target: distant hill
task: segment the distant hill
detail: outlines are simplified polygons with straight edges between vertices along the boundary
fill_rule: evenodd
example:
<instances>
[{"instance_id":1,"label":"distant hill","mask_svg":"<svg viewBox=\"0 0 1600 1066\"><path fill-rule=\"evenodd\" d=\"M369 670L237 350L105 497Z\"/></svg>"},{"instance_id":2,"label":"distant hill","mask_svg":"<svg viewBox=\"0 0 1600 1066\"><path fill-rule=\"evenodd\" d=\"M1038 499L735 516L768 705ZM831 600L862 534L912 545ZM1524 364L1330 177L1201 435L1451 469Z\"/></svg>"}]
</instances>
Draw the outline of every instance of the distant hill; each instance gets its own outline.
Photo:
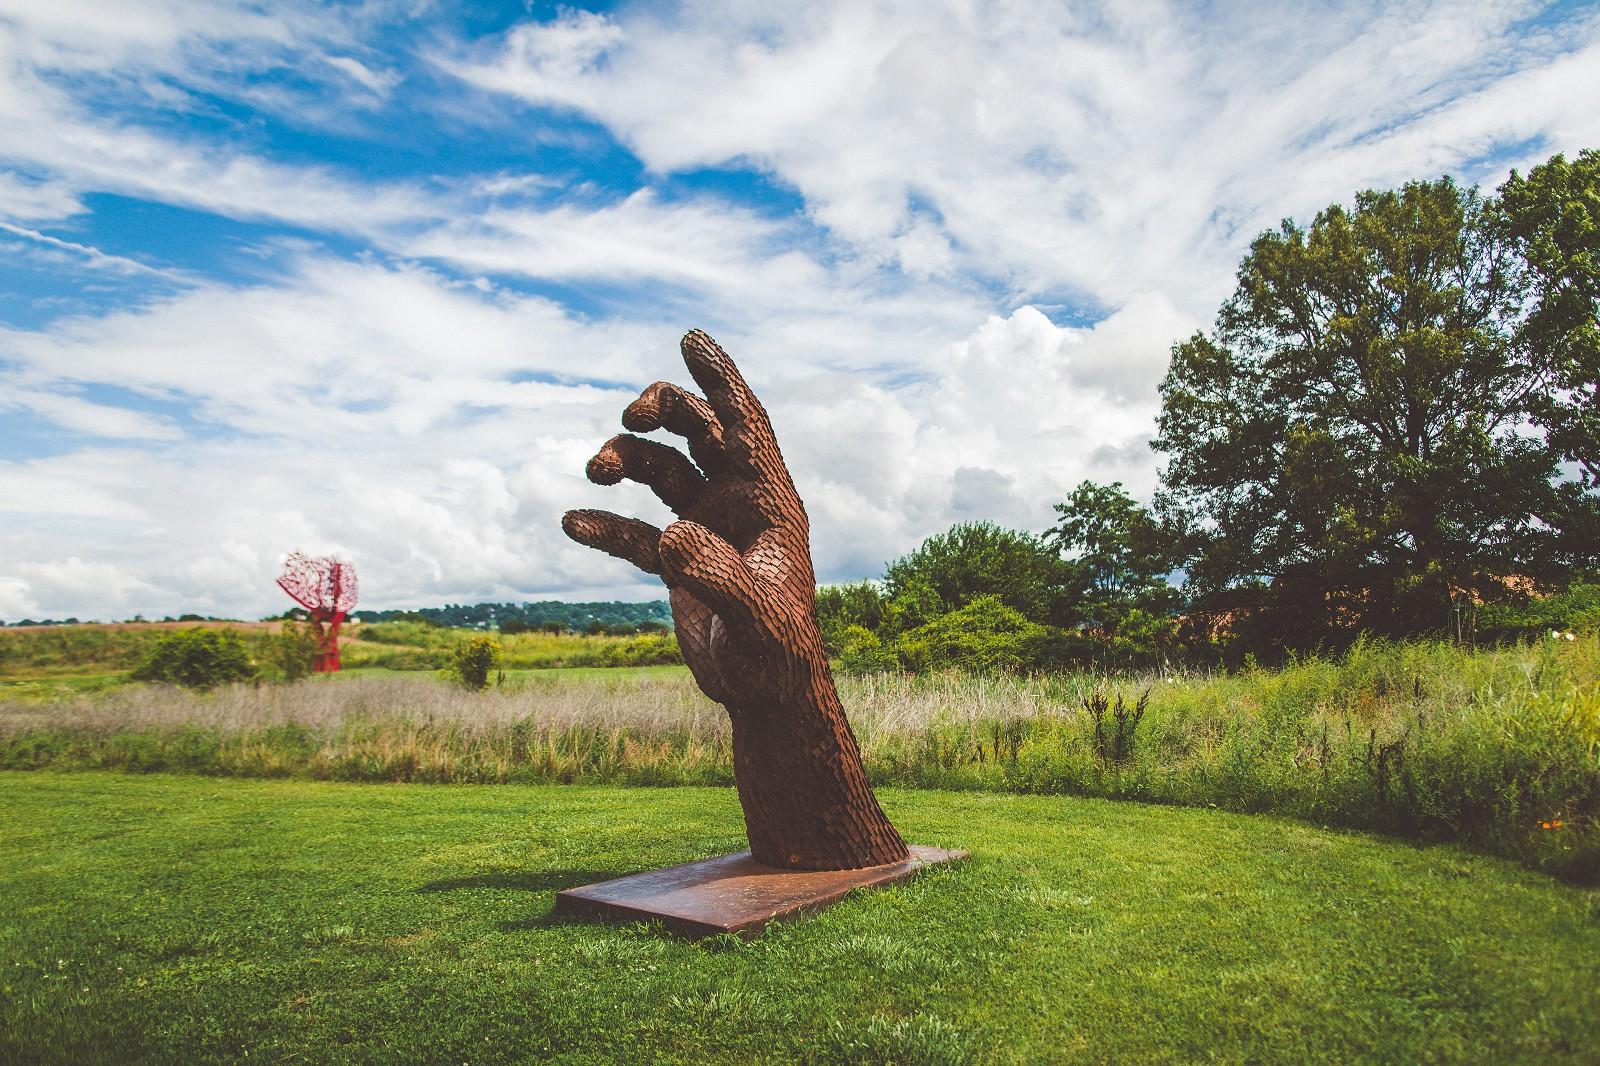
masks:
<instances>
[{"instance_id":1,"label":"distant hill","mask_svg":"<svg viewBox=\"0 0 1600 1066\"><path fill-rule=\"evenodd\" d=\"M581 631L598 626L610 631L666 627L673 623L667 600L641 602L586 602L544 601L517 603L482 603L470 606L458 605L403 611L377 611L361 609L354 613L363 622L422 620L453 628L500 628L510 620L535 629L556 622L570 630Z\"/></svg>"}]
</instances>

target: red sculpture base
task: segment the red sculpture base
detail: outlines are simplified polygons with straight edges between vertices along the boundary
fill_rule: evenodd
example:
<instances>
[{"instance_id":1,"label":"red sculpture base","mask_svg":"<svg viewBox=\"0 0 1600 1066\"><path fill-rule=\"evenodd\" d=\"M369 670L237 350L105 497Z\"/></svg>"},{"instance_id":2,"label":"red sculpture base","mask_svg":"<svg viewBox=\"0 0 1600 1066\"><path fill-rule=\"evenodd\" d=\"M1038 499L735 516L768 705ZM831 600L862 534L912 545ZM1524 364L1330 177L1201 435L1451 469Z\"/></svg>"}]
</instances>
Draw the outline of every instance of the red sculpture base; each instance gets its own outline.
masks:
<instances>
[{"instance_id":1,"label":"red sculpture base","mask_svg":"<svg viewBox=\"0 0 1600 1066\"><path fill-rule=\"evenodd\" d=\"M757 937L769 922L792 918L821 909L845 897L851 890L878 887L906 879L931 866L967 859L968 852L913 845L908 861L860 869L832 871L797 871L775 868L756 862L748 851L632 875L556 893L556 912L625 921L659 920L670 930L693 938L732 932L747 938Z\"/></svg>"}]
</instances>

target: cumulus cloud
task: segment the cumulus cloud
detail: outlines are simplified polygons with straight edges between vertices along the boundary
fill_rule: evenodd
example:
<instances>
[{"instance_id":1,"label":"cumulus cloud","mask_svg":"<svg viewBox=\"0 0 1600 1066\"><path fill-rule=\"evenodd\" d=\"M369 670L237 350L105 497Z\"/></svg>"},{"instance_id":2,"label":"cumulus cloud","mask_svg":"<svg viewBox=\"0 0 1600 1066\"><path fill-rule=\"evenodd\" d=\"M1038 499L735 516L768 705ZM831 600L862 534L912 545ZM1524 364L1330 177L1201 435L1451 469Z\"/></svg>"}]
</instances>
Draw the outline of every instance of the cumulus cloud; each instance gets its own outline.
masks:
<instances>
[{"instance_id":1,"label":"cumulus cloud","mask_svg":"<svg viewBox=\"0 0 1600 1066\"><path fill-rule=\"evenodd\" d=\"M150 588L145 582L116 564L100 561L85 561L74 555L62 559L43 562L23 562L17 567L21 580L26 583L29 595L44 603L56 602L88 604L95 615L108 614L136 602Z\"/></svg>"},{"instance_id":2,"label":"cumulus cloud","mask_svg":"<svg viewBox=\"0 0 1600 1066\"><path fill-rule=\"evenodd\" d=\"M273 610L271 577L286 550L339 551L358 561L369 597L396 605L526 594L647 596L654 586L621 563L574 546L559 533L558 517L567 507L600 506L665 523L671 515L641 486L600 488L582 478L586 459L618 426L621 409L652 379L688 380L676 351L678 323L587 322L544 300L485 293L424 269L315 259L302 264L292 285L200 289L134 312L76 320L45 331L0 334L31 383L25 402L57 420L80 418L85 432L152 438L138 452L97 450L0 465L0 506L26 513L0 533L5 559L54 561L60 527L50 516L73 517L76 537L146 581L94 601L102 612L139 597L145 612ZM986 321L968 337L923 346L925 377L900 378L901 359L864 371L861 347L910 359L917 348L897 349L898 307L877 318L862 307L847 339L816 332L720 334L764 396L814 517L818 566L827 577L857 577L954 519L984 517L1040 529L1098 441L1148 433L1150 388L1131 389L1124 362L1139 330L1151 344L1164 344L1174 321L1171 310L1144 305L1086 329L1059 328L1032 307ZM180 424L91 404L66 390L110 378L185 412L183 438L167 445ZM72 583L14 566L40 611L84 613Z\"/></svg>"},{"instance_id":3,"label":"cumulus cloud","mask_svg":"<svg viewBox=\"0 0 1600 1066\"><path fill-rule=\"evenodd\" d=\"M0 576L0 618L20 619L38 613L38 605L27 582L17 577Z\"/></svg>"}]
</instances>

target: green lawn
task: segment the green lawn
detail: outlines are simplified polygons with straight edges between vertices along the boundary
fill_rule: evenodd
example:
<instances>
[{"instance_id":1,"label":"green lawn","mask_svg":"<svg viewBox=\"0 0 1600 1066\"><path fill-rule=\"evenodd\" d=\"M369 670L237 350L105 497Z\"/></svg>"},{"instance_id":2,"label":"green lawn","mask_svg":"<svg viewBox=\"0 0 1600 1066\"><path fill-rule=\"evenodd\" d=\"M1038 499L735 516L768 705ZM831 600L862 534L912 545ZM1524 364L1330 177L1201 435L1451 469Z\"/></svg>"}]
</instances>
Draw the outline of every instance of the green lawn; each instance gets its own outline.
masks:
<instances>
[{"instance_id":1,"label":"green lawn","mask_svg":"<svg viewBox=\"0 0 1600 1066\"><path fill-rule=\"evenodd\" d=\"M915 842L970 847L970 863L853 900L752 942L684 942L650 929L552 921L554 889L740 848L743 827L730 789L372 785L96 774L0 773L0 1062L595 1062L1456 1061L1596 1061L1600 1044L1600 894L1449 847L1422 848L1262 817L1067 798L884 790L885 807Z\"/></svg>"}]
</instances>

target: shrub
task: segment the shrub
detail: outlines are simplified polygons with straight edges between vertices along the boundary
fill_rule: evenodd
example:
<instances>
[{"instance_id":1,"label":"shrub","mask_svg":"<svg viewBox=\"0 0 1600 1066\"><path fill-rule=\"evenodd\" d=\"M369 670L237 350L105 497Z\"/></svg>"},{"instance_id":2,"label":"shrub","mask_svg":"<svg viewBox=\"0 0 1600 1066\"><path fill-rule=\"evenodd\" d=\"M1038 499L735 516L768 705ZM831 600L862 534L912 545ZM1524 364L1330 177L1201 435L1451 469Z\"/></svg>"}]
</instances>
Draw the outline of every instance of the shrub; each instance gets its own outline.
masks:
<instances>
[{"instance_id":1,"label":"shrub","mask_svg":"<svg viewBox=\"0 0 1600 1066\"><path fill-rule=\"evenodd\" d=\"M667 664L675 664L683 662L674 633L642 633L627 639L607 642L601 653L599 665L616 667Z\"/></svg>"},{"instance_id":2,"label":"shrub","mask_svg":"<svg viewBox=\"0 0 1600 1066\"><path fill-rule=\"evenodd\" d=\"M885 646L874 632L860 625L849 625L840 630L838 664L841 669L850 673L874 673L898 670L899 660L892 647Z\"/></svg>"},{"instance_id":3,"label":"shrub","mask_svg":"<svg viewBox=\"0 0 1600 1066\"><path fill-rule=\"evenodd\" d=\"M481 691L488 687L491 672L498 668L502 660L501 644L494 638L486 636L476 636L458 644L452 657L451 674L462 685L470 690Z\"/></svg>"},{"instance_id":4,"label":"shrub","mask_svg":"<svg viewBox=\"0 0 1600 1066\"><path fill-rule=\"evenodd\" d=\"M192 688L211 688L221 684L255 677L256 671L236 630L193 627L164 633L144 660L131 674L134 680L161 682Z\"/></svg>"},{"instance_id":5,"label":"shrub","mask_svg":"<svg viewBox=\"0 0 1600 1066\"><path fill-rule=\"evenodd\" d=\"M1587 632L1600 630L1600 585L1577 582L1555 595L1519 603L1515 602L1486 604L1477 612L1476 627L1478 634L1487 639L1543 637L1549 630Z\"/></svg>"},{"instance_id":6,"label":"shrub","mask_svg":"<svg viewBox=\"0 0 1600 1066\"><path fill-rule=\"evenodd\" d=\"M819 586L814 593L819 627L828 654L837 656L843 653L846 630L858 628L873 631L882 629L886 618L885 601L882 593L875 582L864 580L856 583Z\"/></svg>"},{"instance_id":7,"label":"shrub","mask_svg":"<svg viewBox=\"0 0 1600 1066\"><path fill-rule=\"evenodd\" d=\"M263 649L263 657L275 680L296 681L312 673L321 651L321 642L316 631L310 624L286 620L278 633L267 640Z\"/></svg>"},{"instance_id":8,"label":"shrub","mask_svg":"<svg viewBox=\"0 0 1600 1066\"><path fill-rule=\"evenodd\" d=\"M981 672L1016 670L1027 665L1030 648L1045 631L1044 627L1029 621L1021 612L1007 605L997 596L987 595L902 634L896 642L896 650L907 668L915 670L939 666L950 666Z\"/></svg>"},{"instance_id":9,"label":"shrub","mask_svg":"<svg viewBox=\"0 0 1600 1066\"><path fill-rule=\"evenodd\" d=\"M1092 661L1104 645L1073 631L1053 626L1039 626L1024 640L1022 652L1026 666L1033 670L1061 670Z\"/></svg>"}]
</instances>

